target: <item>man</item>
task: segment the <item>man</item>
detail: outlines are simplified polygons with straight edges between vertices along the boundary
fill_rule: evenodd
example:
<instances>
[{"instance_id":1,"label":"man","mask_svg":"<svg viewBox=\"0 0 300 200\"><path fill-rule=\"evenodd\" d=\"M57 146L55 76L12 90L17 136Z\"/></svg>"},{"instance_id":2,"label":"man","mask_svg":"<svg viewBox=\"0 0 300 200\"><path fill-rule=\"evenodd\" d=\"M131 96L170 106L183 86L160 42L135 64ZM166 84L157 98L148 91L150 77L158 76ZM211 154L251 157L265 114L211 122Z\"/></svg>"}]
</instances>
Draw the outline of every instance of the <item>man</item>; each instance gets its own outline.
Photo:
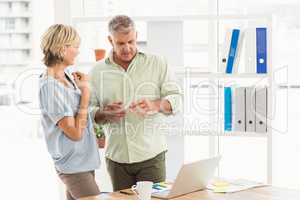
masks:
<instances>
[{"instance_id":1,"label":"man","mask_svg":"<svg viewBox=\"0 0 300 200\"><path fill-rule=\"evenodd\" d=\"M165 161L165 154L167 150L165 138L160 129L160 125L164 123L166 116L177 112L181 105L181 96L179 89L170 77L170 73L166 61L158 56L150 55L145 54L137 50L137 34L134 23L128 16L120 15L112 18L109 24L109 30L110 34L108 37L113 49L108 58L103 61L98 62L90 74L90 80L92 93L91 102L93 109L93 116L96 123L103 124L106 134L107 141L106 152L106 157L107 169L110 175L112 182L114 191L129 188L138 181L148 181L159 182L164 181L166 176Z\"/></svg>"}]
</instances>

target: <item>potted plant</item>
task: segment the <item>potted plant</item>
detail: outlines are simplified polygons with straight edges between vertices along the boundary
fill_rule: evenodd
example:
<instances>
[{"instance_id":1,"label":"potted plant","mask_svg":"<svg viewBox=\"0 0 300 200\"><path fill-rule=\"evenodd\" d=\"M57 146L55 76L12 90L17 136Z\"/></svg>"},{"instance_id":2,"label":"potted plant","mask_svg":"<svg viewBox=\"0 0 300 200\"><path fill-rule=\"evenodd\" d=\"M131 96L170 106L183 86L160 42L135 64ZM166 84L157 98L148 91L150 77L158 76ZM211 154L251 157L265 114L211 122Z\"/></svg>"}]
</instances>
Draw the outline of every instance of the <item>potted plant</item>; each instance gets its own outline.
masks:
<instances>
[{"instance_id":1,"label":"potted plant","mask_svg":"<svg viewBox=\"0 0 300 200\"><path fill-rule=\"evenodd\" d=\"M94 50L95 54L95 58L97 62L98 61L104 58L105 56L106 50L104 49L96 49Z\"/></svg>"},{"instance_id":2,"label":"potted plant","mask_svg":"<svg viewBox=\"0 0 300 200\"><path fill-rule=\"evenodd\" d=\"M94 130L95 132L98 145L99 148L104 148L105 146L105 137L104 130L102 126L98 124L94 124Z\"/></svg>"}]
</instances>

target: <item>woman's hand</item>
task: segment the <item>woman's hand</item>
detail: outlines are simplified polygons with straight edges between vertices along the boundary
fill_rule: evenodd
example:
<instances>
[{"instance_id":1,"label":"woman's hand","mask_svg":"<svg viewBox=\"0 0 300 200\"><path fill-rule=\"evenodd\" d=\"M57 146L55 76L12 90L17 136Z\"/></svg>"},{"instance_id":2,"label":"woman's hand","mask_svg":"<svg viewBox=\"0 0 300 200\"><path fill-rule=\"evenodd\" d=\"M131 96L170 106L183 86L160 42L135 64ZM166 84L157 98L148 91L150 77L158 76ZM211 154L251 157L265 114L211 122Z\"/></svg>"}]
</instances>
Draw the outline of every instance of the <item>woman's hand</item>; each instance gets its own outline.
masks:
<instances>
[{"instance_id":1,"label":"woman's hand","mask_svg":"<svg viewBox=\"0 0 300 200\"><path fill-rule=\"evenodd\" d=\"M89 89L88 82L88 75L85 74L77 71L78 72L73 72L72 74L74 78L76 84L79 88L81 91L87 89Z\"/></svg>"},{"instance_id":2,"label":"woman's hand","mask_svg":"<svg viewBox=\"0 0 300 200\"><path fill-rule=\"evenodd\" d=\"M88 80L88 76L86 74L79 72L73 72L72 74L74 78L76 84L81 91L81 96L85 98L87 100L89 100L90 96L89 85ZM84 102L85 102L84 100L82 107L83 105L86 106Z\"/></svg>"}]
</instances>

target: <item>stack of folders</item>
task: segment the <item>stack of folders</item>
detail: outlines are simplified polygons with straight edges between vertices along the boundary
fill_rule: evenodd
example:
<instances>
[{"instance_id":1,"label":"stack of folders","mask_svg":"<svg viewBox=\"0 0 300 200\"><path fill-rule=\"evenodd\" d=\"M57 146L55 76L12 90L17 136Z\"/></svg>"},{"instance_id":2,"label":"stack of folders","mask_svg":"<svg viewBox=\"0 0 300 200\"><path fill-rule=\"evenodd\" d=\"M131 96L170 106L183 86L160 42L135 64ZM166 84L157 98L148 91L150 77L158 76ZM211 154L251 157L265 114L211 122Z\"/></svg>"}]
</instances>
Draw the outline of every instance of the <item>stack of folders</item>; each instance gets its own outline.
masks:
<instances>
[{"instance_id":1,"label":"stack of folders","mask_svg":"<svg viewBox=\"0 0 300 200\"><path fill-rule=\"evenodd\" d=\"M227 29L225 36L225 39L223 44L223 48L221 56L221 72L228 73L228 74L235 73L239 72L239 63L241 52L244 45L245 53L245 73L255 73L262 74L267 73L267 27L258 27L256 28L248 28L244 30L238 29ZM245 38L245 45L242 43Z\"/></svg>"},{"instance_id":2,"label":"stack of folders","mask_svg":"<svg viewBox=\"0 0 300 200\"><path fill-rule=\"evenodd\" d=\"M224 130L226 131L247 132L267 133L267 109L268 103L267 87L256 88L252 87L236 87L233 92L231 87L224 87Z\"/></svg>"}]
</instances>

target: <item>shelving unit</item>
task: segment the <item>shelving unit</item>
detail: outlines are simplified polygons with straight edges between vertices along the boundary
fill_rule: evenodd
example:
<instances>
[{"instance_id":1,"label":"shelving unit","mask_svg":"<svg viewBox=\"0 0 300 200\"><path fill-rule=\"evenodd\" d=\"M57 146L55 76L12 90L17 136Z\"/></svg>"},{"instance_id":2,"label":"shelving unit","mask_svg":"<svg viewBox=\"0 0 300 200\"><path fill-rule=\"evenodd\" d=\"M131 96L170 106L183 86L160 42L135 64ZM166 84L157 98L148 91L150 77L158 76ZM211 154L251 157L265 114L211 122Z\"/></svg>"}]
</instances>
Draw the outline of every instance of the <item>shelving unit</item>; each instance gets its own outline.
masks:
<instances>
[{"instance_id":1,"label":"shelving unit","mask_svg":"<svg viewBox=\"0 0 300 200\"><path fill-rule=\"evenodd\" d=\"M0 0L0 41L1 45L0 50L0 67L10 66L25 66L29 61L32 55L32 48L33 50L31 39L32 41L32 15L31 11L32 5L32 0Z\"/></svg>"},{"instance_id":2,"label":"shelving unit","mask_svg":"<svg viewBox=\"0 0 300 200\"><path fill-rule=\"evenodd\" d=\"M216 144L215 140L219 141L221 137L235 136L242 137L248 137L265 138L266 146L266 153L267 157L266 162L266 182L271 185L272 181L272 123L269 117L270 113L272 113L272 100L273 96L272 91L273 91L272 54L272 16L248 16L240 16L220 17L217 21L217 44L220 44L219 40L221 31L222 27L220 25L221 23L226 24L227 20L233 21L242 22L238 20L242 20L246 22L246 27L253 27L251 28L262 26L267 27L267 66L268 70L266 74L245 73L227 74L223 73L219 73L220 68L220 62L218 62L217 68L217 72L210 73L209 78L214 84L218 85L219 90L218 95L218 122L216 128L217 136L211 136L211 155L219 154L219 149L214 146ZM224 131L224 125L222 105L224 105L223 96L223 88L227 81L228 82L235 81L235 85L250 86L257 87L256 83L260 80L265 80L261 83L268 88L267 117L267 132L265 133L248 132ZM217 57L220 61L220 45L215 45L217 48ZM254 25L250 22L251 20L255 21ZM212 102L211 107L216 107ZM244 81L253 83L242 83ZM230 28L236 28L234 25Z\"/></svg>"}]
</instances>

